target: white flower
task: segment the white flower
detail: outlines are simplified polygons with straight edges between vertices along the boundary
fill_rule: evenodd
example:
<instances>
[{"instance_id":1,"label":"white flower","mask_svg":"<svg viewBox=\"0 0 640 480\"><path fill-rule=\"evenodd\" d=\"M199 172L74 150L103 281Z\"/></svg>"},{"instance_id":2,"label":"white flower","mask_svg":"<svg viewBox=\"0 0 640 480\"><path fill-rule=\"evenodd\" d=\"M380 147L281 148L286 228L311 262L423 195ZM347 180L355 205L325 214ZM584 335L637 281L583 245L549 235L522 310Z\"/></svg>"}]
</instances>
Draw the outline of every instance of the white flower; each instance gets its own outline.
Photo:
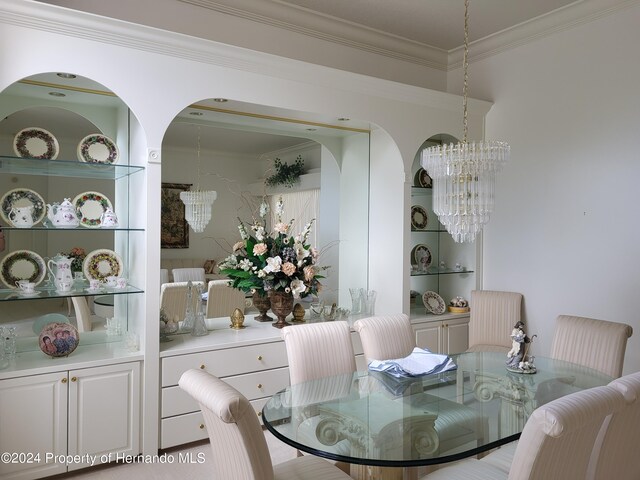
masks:
<instances>
[{"instance_id":1,"label":"white flower","mask_svg":"<svg viewBox=\"0 0 640 480\"><path fill-rule=\"evenodd\" d=\"M264 241L265 231L263 226L259 226L255 231L255 235L257 240L260 241Z\"/></svg>"},{"instance_id":2,"label":"white flower","mask_svg":"<svg viewBox=\"0 0 640 480\"><path fill-rule=\"evenodd\" d=\"M260 206L260 212L259 214L261 218L264 218L267 214L269 211L269 204L264 201L263 201Z\"/></svg>"},{"instance_id":3,"label":"white flower","mask_svg":"<svg viewBox=\"0 0 640 480\"><path fill-rule=\"evenodd\" d=\"M259 270L261 271L258 271L257 275L259 278L263 278L266 277L267 274L266 273L264 270Z\"/></svg>"},{"instance_id":4,"label":"white flower","mask_svg":"<svg viewBox=\"0 0 640 480\"><path fill-rule=\"evenodd\" d=\"M280 256L275 256L277 257L269 257L267 260L267 265L264 269L264 272L268 273L272 273L279 272L281 269L282 264L282 260Z\"/></svg>"},{"instance_id":5,"label":"white flower","mask_svg":"<svg viewBox=\"0 0 640 480\"><path fill-rule=\"evenodd\" d=\"M275 208L275 212L277 221L281 221L281 218L284 212L284 209L282 197L280 197L277 202Z\"/></svg>"},{"instance_id":6,"label":"white flower","mask_svg":"<svg viewBox=\"0 0 640 480\"><path fill-rule=\"evenodd\" d=\"M251 269L252 265L251 261L248 259L244 259L240 261L238 266L245 271L249 271Z\"/></svg>"},{"instance_id":7,"label":"white flower","mask_svg":"<svg viewBox=\"0 0 640 480\"><path fill-rule=\"evenodd\" d=\"M226 258L222 264L220 264L220 268L235 268L237 265L237 259L236 255L231 255Z\"/></svg>"},{"instance_id":8,"label":"white flower","mask_svg":"<svg viewBox=\"0 0 640 480\"><path fill-rule=\"evenodd\" d=\"M311 252L310 251L305 249L302 243L296 243L294 247L295 248L296 256L296 257L299 263L309 256Z\"/></svg>"},{"instance_id":9,"label":"white flower","mask_svg":"<svg viewBox=\"0 0 640 480\"><path fill-rule=\"evenodd\" d=\"M299 279L296 279L291 282L291 289L295 298L299 297L301 293L304 293L307 289L303 281Z\"/></svg>"}]
</instances>

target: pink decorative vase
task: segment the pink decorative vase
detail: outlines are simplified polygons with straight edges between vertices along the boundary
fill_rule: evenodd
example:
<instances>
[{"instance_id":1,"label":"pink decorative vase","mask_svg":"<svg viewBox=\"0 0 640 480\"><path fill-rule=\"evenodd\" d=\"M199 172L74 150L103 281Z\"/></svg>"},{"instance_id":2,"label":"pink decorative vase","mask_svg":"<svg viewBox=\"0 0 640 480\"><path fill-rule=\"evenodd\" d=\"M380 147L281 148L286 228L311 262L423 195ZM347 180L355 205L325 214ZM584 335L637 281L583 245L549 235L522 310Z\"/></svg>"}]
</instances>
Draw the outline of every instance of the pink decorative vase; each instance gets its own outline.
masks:
<instances>
[{"instance_id":1,"label":"pink decorative vase","mask_svg":"<svg viewBox=\"0 0 640 480\"><path fill-rule=\"evenodd\" d=\"M284 319L292 312L294 303L293 294L279 291L271 291L270 294L271 310L276 315L278 320L272 325L277 328L282 328L291 324Z\"/></svg>"}]
</instances>

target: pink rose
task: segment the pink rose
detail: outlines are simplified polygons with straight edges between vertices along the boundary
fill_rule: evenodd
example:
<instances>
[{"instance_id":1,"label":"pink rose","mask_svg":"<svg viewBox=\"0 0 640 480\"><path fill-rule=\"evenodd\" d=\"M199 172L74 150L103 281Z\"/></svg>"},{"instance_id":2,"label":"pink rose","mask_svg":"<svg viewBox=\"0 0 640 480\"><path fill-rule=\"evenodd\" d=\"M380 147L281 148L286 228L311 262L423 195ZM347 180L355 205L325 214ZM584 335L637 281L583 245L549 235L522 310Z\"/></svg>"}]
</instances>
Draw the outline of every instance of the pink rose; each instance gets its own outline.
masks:
<instances>
[{"instance_id":1,"label":"pink rose","mask_svg":"<svg viewBox=\"0 0 640 480\"><path fill-rule=\"evenodd\" d=\"M264 243L259 243L254 245L253 250L253 254L257 256L264 255L267 251L267 245Z\"/></svg>"},{"instance_id":2,"label":"pink rose","mask_svg":"<svg viewBox=\"0 0 640 480\"><path fill-rule=\"evenodd\" d=\"M274 228L275 231L281 234L285 234L287 233L289 228L289 224L281 222L275 225Z\"/></svg>"},{"instance_id":3,"label":"pink rose","mask_svg":"<svg viewBox=\"0 0 640 480\"><path fill-rule=\"evenodd\" d=\"M288 276L292 276L296 271L296 267L293 263L289 262L287 262L282 265L281 269L283 273Z\"/></svg>"},{"instance_id":4,"label":"pink rose","mask_svg":"<svg viewBox=\"0 0 640 480\"><path fill-rule=\"evenodd\" d=\"M315 271L315 267L310 265L305 267L304 266L303 272L304 270L304 277L307 282L311 281L314 277L316 273Z\"/></svg>"}]
</instances>

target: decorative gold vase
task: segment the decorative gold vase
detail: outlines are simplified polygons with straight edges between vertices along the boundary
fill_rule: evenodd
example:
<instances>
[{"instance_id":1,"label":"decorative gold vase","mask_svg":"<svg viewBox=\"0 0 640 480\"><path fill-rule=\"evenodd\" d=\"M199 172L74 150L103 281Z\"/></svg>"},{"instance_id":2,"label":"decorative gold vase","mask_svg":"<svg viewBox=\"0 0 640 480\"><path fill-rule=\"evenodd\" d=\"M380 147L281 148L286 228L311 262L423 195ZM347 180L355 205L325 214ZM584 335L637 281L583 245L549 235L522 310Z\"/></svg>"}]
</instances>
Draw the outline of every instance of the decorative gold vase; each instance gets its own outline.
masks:
<instances>
[{"instance_id":1,"label":"decorative gold vase","mask_svg":"<svg viewBox=\"0 0 640 480\"><path fill-rule=\"evenodd\" d=\"M294 303L293 294L279 291L271 291L270 294L271 308L272 312L276 315L278 320L274 323L272 325L277 328L282 328L291 324L284 319L292 312Z\"/></svg>"},{"instance_id":2,"label":"decorative gold vase","mask_svg":"<svg viewBox=\"0 0 640 480\"><path fill-rule=\"evenodd\" d=\"M271 307L271 302L269 296L266 294L262 295L259 291L253 292L252 301L253 304L259 312L259 315L255 316L254 320L261 322L272 322L274 319L266 313Z\"/></svg>"},{"instance_id":3,"label":"decorative gold vase","mask_svg":"<svg viewBox=\"0 0 640 480\"><path fill-rule=\"evenodd\" d=\"M303 306L299 303L296 303L293 309L293 322L296 323L301 323L305 322L304 315L305 317L305 310Z\"/></svg>"}]
</instances>

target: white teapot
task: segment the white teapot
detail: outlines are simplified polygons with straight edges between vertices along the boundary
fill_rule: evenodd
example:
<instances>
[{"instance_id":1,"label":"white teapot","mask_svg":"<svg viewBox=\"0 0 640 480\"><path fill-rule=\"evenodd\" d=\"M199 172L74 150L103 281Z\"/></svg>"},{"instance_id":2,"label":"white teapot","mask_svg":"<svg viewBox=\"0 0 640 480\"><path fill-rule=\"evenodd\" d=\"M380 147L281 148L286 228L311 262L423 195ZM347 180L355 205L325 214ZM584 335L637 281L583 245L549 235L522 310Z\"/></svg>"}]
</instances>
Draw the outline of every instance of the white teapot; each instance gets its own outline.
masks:
<instances>
[{"instance_id":1,"label":"white teapot","mask_svg":"<svg viewBox=\"0 0 640 480\"><path fill-rule=\"evenodd\" d=\"M65 198L61 204L55 203L53 205L47 204L47 215L50 222L52 223L54 227L77 227L80 222L75 208L68 198Z\"/></svg>"},{"instance_id":2,"label":"white teapot","mask_svg":"<svg viewBox=\"0 0 640 480\"><path fill-rule=\"evenodd\" d=\"M31 205L22 207L12 207L10 211L8 216L11 222L15 227L22 228L28 228L34 225L33 214L34 207Z\"/></svg>"},{"instance_id":3,"label":"white teapot","mask_svg":"<svg viewBox=\"0 0 640 480\"><path fill-rule=\"evenodd\" d=\"M54 284L57 290L62 291L70 290L67 286L73 284L73 277L71 267L72 259L62 254L58 254L54 258L47 260L47 265Z\"/></svg>"},{"instance_id":4,"label":"white teapot","mask_svg":"<svg viewBox=\"0 0 640 480\"><path fill-rule=\"evenodd\" d=\"M100 221L102 227L118 227L118 220L116 214L111 208L107 207L101 216Z\"/></svg>"}]
</instances>

